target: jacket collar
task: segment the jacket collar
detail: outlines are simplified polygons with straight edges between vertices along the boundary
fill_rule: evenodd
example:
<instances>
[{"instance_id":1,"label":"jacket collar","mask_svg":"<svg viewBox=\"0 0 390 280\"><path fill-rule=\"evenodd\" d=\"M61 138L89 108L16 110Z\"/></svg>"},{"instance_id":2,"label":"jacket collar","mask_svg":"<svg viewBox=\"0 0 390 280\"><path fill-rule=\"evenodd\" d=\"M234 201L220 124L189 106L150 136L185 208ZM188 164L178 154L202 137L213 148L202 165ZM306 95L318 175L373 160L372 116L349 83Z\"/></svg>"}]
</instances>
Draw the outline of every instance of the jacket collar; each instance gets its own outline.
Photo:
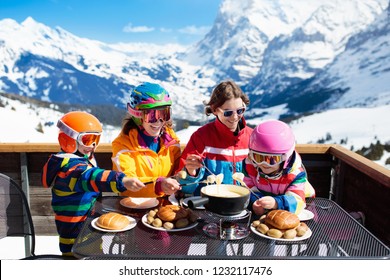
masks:
<instances>
[{"instance_id":1,"label":"jacket collar","mask_svg":"<svg viewBox=\"0 0 390 280\"><path fill-rule=\"evenodd\" d=\"M224 125L217 117L214 122L217 129L220 132L224 135L226 135L230 137L240 137L244 132L244 130L243 130L246 126L246 121L243 116L238 124L238 126L240 129L240 130L237 135L233 134L235 133L231 131L230 130L226 125Z\"/></svg>"}]
</instances>

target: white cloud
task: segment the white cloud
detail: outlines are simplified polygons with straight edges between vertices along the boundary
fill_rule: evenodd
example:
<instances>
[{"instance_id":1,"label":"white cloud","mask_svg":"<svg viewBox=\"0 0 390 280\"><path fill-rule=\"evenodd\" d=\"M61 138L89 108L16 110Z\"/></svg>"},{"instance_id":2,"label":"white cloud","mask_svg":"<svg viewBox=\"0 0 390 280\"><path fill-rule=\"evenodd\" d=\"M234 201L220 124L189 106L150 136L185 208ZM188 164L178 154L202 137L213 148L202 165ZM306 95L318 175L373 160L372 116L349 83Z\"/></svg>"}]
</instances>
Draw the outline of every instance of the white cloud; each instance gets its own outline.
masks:
<instances>
[{"instance_id":1,"label":"white cloud","mask_svg":"<svg viewBox=\"0 0 390 280\"><path fill-rule=\"evenodd\" d=\"M127 33L142 33L154 31L155 29L154 27L142 26L133 26L132 23L128 23L124 28L123 26L123 31Z\"/></svg>"},{"instance_id":2,"label":"white cloud","mask_svg":"<svg viewBox=\"0 0 390 280\"><path fill-rule=\"evenodd\" d=\"M198 27L193 25L189 26L187 26L178 30L181 33L195 35L203 35L207 33L211 28L210 26L202 26Z\"/></svg>"},{"instance_id":3,"label":"white cloud","mask_svg":"<svg viewBox=\"0 0 390 280\"><path fill-rule=\"evenodd\" d=\"M173 31L172 29L161 27L163 28L158 29L162 32L165 33L169 33Z\"/></svg>"},{"instance_id":4,"label":"white cloud","mask_svg":"<svg viewBox=\"0 0 390 280\"><path fill-rule=\"evenodd\" d=\"M211 28L210 26L200 26L190 25L192 26L187 26L183 28L181 28L177 30L178 32L183 34L198 35L203 35L207 33ZM154 27L142 26L133 26L132 22L127 24L127 25L122 28L123 32L130 33L142 33L151 32L155 30L155 28ZM164 27L160 27L158 30L163 33L170 33L174 31L173 29Z\"/></svg>"}]
</instances>

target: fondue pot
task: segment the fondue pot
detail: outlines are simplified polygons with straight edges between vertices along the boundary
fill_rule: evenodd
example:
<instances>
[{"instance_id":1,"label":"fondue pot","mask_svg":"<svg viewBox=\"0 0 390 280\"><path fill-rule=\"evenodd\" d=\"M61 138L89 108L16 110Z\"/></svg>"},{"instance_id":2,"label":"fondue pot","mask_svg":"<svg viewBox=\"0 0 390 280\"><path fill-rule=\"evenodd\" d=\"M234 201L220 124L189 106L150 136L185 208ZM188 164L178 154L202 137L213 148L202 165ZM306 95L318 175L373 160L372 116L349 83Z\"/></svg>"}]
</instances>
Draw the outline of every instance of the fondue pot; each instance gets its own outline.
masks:
<instances>
[{"instance_id":1,"label":"fondue pot","mask_svg":"<svg viewBox=\"0 0 390 280\"><path fill-rule=\"evenodd\" d=\"M189 207L189 208L193 209L199 206L203 206L208 210L215 213L222 215L228 215L226 216L235 215L241 213L248 206L250 198L250 193L248 189L241 186L224 184L219 185L208 185L202 188L201 189L201 198L197 198L191 199L187 202Z\"/></svg>"}]
</instances>

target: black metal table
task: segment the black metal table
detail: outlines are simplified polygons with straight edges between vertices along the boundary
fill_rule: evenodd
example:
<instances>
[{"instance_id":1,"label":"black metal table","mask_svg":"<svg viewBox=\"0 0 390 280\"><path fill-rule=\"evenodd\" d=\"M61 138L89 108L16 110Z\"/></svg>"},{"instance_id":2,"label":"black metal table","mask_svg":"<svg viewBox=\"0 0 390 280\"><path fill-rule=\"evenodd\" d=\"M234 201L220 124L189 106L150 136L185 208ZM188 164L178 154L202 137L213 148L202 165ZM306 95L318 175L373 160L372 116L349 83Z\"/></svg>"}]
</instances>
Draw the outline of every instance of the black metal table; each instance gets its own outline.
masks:
<instances>
[{"instance_id":1,"label":"black metal table","mask_svg":"<svg viewBox=\"0 0 390 280\"><path fill-rule=\"evenodd\" d=\"M205 233L203 229L205 225L218 221L220 217L206 210L195 210L201 219L196 227L184 231L174 232L157 231L144 225L141 220L148 210L136 210L123 207L119 202L123 197L115 196L111 197L103 197L97 200L86 221L73 247L73 252L76 257L86 259L252 259L371 259L390 259L390 249L332 200L321 198L308 199L307 209L314 213L314 218L306 222L312 232L311 238L300 241L283 241L267 239L252 232L245 238L237 240L220 240L219 236L214 238ZM115 233L108 233L94 229L91 225L91 221L102 214L113 209L136 219L137 223L136 227L127 231Z\"/></svg>"}]
</instances>

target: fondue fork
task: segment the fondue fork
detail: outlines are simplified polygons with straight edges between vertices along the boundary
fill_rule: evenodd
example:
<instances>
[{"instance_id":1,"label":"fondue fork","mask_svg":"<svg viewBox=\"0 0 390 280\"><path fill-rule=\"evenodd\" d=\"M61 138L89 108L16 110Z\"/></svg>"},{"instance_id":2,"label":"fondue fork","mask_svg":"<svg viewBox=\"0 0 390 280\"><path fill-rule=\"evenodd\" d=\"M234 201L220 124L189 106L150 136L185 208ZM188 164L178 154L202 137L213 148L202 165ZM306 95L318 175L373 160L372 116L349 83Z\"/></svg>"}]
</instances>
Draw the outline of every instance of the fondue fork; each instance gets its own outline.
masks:
<instances>
[{"instance_id":1,"label":"fondue fork","mask_svg":"<svg viewBox=\"0 0 390 280\"><path fill-rule=\"evenodd\" d=\"M243 180L240 180L236 178L242 186L246 187L257 199L261 199L260 198L251 188L249 188Z\"/></svg>"},{"instance_id":2,"label":"fondue fork","mask_svg":"<svg viewBox=\"0 0 390 280\"><path fill-rule=\"evenodd\" d=\"M204 164L204 163L202 160L203 166L211 175L217 176Z\"/></svg>"},{"instance_id":3,"label":"fondue fork","mask_svg":"<svg viewBox=\"0 0 390 280\"><path fill-rule=\"evenodd\" d=\"M173 175L165 178L170 178L178 180L178 176L179 177L177 173L176 175ZM145 182L144 183L145 185L150 184L155 182L157 180L153 180Z\"/></svg>"},{"instance_id":4,"label":"fondue fork","mask_svg":"<svg viewBox=\"0 0 390 280\"><path fill-rule=\"evenodd\" d=\"M207 181L201 181L197 182L193 182L189 183L180 184L180 186L186 186L190 185L203 183L207 183Z\"/></svg>"},{"instance_id":5,"label":"fondue fork","mask_svg":"<svg viewBox=\"0 0 390 280\"><path fill-rule=\"evenodd\" d=\"M245 187L258 199L260 199L260 198L252 189L247 186L243 179L244 178L244 174L239 172L235 172L237 173L234 173L232 177L233 177L234 180L238 181L241 185Z\"/></svg>"},{"instance_id":6,"label":"fondue fork","mask_svg":"<svg viewBox=\"0 0 390 280\"><path fill-rule=\"evenodd\" d=\"M204 162L203 157L203 153L201 154L197 154L203 158L200 160L202 164L203 167L212 175L216 176L206 165ZM196 159L190 159L193 161L198 160Z\"/></svg>"},{"instance_id":7,"label":"fondue fork","mask_svg":"<svg viewBox=\"0 0 390 280\"><path fill-rule=\"evenodd\" d=\"M260 197L250 188L244 183L243 186L247 188L257 199L260 199Z\"/></svg>"}]
</instances>

